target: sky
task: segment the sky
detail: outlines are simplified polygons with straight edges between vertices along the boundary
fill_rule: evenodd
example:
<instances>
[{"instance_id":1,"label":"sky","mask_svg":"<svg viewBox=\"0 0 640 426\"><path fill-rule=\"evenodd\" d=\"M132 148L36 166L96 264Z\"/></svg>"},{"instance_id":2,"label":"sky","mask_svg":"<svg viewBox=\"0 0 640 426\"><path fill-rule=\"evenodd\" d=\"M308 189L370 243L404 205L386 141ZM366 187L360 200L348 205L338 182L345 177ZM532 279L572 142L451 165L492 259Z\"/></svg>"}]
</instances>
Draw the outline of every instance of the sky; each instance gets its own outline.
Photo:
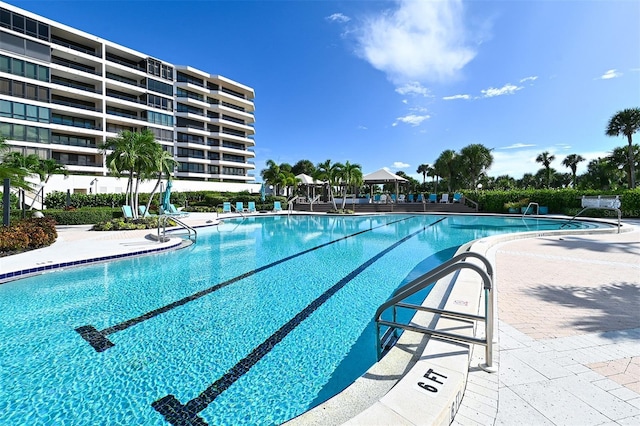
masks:
<instances>
[{"instance_id":1,"label":"sky","mask_svg":"<svg viewBox=\"0 0 640 426\"><path fill-rule=\"evenodd\" d=\"M518 179L525 173L536 173L542 166L534 159L545 150L556 157L550 166L563 173L571 172L560 163L568 154L579 154L588 159L578 165L578 173L585 172L588 161L608 154L613 148L627 145L626 138L605 136L607 122L617 111L640 106L640 2L633 0L583 1L510 1L400 0L396 1L318 0L83 1L9 1L10 4L176 65L187 65L240 82L255 89L256 175L258 182L266 161L294 164L300 160L360 163L364 175L382 168L423 179L416 171L420 164L433 164L442 151L479 143L491 149L495 161L487 173L491 176L509 175Z\"/></svg>"}]
</instances>

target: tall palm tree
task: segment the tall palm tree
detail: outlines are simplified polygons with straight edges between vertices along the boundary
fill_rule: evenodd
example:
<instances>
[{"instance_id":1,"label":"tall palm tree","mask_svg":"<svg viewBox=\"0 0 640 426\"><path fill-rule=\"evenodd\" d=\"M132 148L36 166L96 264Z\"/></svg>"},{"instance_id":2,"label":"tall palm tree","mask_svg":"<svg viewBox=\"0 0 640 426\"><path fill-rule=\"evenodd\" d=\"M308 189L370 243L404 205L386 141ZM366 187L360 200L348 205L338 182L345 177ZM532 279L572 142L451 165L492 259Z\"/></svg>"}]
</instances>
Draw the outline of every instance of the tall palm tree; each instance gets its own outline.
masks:
<instances>
[{"instance_id":1,"label":"tall palm tree","mask_svg":"<svg viewBox=\"0 0 640 426\"><path fill-rule=\"evenodd\" d=\"M577 183L577 164L580 162L585 161L585 158L578 154L571 154L566 156L562 162L562 165L566 167L571 169L572 175L572 187L575 188Z\"/></svg>"},{"instance_id":2,"label":"tall palm tree","mask_svg":"<svg viewBox=\"0 0 640 426\"><path fill-rule=\"evenodd\" d=\"M362 184L362 178L361 165L357 164L352 164L347 160L339 172L340 178L344 186L342 209L344 210L346 206L346 198L350 188L354 188L354 195L357 191L357 188Z\"/></svg>"},{"instance_id":3,"label":"tall palm tree","mask_svg":"<svg viewBox=\"0 0 640 426\"><path fill-rule=\"evenodd\" d=\"M339 174L342 169L343 165L340 163L336 163L332 164L330 159L329 159L322 163L319 163L316 167L316 174L314 178L327 182L329 189L329 193L331 201L333 202L334 210L337 210L337 207L334 196L333 191L334 186L339 182Z\"/></svg>"},{"instance_id":4,"label":"tall palm tree","mask_svg":"<svg viewBox=\"0 0 640 426\"><path fill-rule=\"evenodd\" d=\"M171 180L174 169L177 163L174 158L173 155L166 151L158 144L157 148L153 154L152 160L156 174L157 172L157 180L148 200L145 211L148 212L152 201L155 194L158 190L164 176L166 179Z\"/></svg>"},{"instance_id":5,"label":"tall palm tree","mask_svg":"<svg viewBox=\"0 0 640 426\"><path fill-rule=\"evenodd\" d=\"M432 178L432 182L434 189L434 193L437 193L437 188L438 178L439 176L435 168L430 166L428 168L427 175Z\"/></svg>"},{"instance_id":6,"label":"tall palm tree","mask_svg":"<svg viewBox=\"0 0 640 426\"><path fill-rule=\"evenodd\" d=\"M451 150L444 150L440 155L434 164L434 167L438 176L446 178L448 188L448 192L452 192L453 177L454 177L457 171L457 158L458 156L455 151Z\"/></svg>"},{"instance_id":7,"label":"tall palm tree","mask_svg":"<svg viewBox=\"0 0 640 426\"><path fill-rule=\"evenodd\" d=\"M551 175L551 171L550 164L555 158L555 156L550 154L547 150L539 155L537 157L535 161L542 164L546 170L546 189L550 188Z\"/></svg>"},{"instance_id":8,"label":"tall palm tree","mask_svg":"<svg viewBox=\"0 0 640 426\"><path fill-rule=\"evenodd\" d=\"M617 136L622 135L627 137L628 145L628 164L629 172L628 176L629 188L635 188L635 171L633 147L632 135L640 129L640 108L630 108L618 112L611 118L607 126L606 133L607 136Z\"/></svg>"},{"instance_id":9,"label":"tall palm tree","mask_svg":"<svg viewBox=\"0 0 640 426\"><path fill-rule=\"evenodd\" d=\"M138 207L138 192L139 182L144 179L148 178L152 175L153 165L153 154L159 144L155 141L155 136L150 130L146 129L140 132L123 131L117 138L109 138L101 147L102 152L107 153L107 165L112 173L117 176L127 175L127 194L126 199L127 204L131 206L134 216L137 217Z\"/></svg>"},{"instance_id":10,"label":"tall palm tree","mask_svg":"<svg viewBox=\"0 0 640 426\"><path fill-rule=\"evenodd\" d=\"M429 170L429 164L420 164L415 172L423 175L423 185L425 184L426 180L426 176Z\"/></svg>"},{"instance_id":11,"label":"tall palm tree","mask_svg":"<svg viewBox=\"0 0 640 426\"><path fill-rule=\"evenodd\" d=\"M493 163L493 157L490 150L481 144L471 144L461 149L460 156L462 169L471 185L471 189L475 189L480 178Z\"/></svg>"}]
</instances>

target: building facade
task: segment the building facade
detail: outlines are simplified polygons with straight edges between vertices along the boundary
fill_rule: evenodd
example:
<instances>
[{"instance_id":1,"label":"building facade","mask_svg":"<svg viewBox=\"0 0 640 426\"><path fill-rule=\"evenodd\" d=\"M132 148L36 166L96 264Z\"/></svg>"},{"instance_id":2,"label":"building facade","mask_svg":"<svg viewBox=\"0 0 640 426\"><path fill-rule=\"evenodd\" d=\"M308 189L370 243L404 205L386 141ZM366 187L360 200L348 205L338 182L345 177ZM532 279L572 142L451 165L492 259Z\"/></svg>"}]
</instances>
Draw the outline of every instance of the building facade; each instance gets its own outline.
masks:
<instances>
[{"instance_id":1,"label":"building facade","mask_svg":"<svg viewBox=\"0 0 640 426\"><path fill-rule=\"evenodd\" d=\"M65 166L70 173L99 176L108 175L104 154L98 149L103 142L125 130L138 131L149 129L164 149L173 154L178 164L174 174L177 179L237 183L254 183L254 89L219 75L213 75L188 66L174 65L4 3L0 2L0 135L4 136L13 151L54 159Z\"/></svg>"}]
</instances>

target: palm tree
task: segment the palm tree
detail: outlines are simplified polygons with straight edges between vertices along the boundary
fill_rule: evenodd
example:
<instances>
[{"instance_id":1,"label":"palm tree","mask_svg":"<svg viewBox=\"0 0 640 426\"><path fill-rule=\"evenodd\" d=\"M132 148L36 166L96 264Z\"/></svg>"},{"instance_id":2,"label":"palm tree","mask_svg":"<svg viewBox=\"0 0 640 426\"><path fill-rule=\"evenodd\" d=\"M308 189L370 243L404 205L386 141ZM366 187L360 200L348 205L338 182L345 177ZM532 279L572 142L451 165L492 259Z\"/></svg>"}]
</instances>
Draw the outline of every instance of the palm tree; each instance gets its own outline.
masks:
<instances>
[{"instance_id":1,"label":"palm tree","mask_svg":"<svg viewBox=\"0 0 640 426\"><path fill-rule=\"evenodd\" d=\"M416 173L424 175L423 176L423 185L425 184L426 180L426 176L429 170L429 164L420 164L417 169L416 172Z\"/></svg>"},{"instance_id":2,"label":"palm tree","mask_svg":"<svg viewBox=\"0 0 640 426\"><path fill-rule=\"evenodd\" d=\"M555 159L555 155L550 155L548 151L546 151L537 156L535 162L542 163L546 170L546 189L550 188L551 172L550 163Z\"/></svg>"},{"instance_id":3,"label":"palm tree","mask_svg":"<svg viewBox=\"0 0 640 426\"><path fill-rule=\"evenodd\" d=\"M576 187L577 179L576 170L577 172L577 164L580 162L585 161L585 158L578 154L571 154L566 156L564 160L562 161L562 165L566 167L571 169L572 175L572 187L574 188Z\"/></svg>"},{"instance_id":4,"label":"palm tree","mask_svg":"<svg viewBox=\"0 0 640 426\"><path fill-rule=\"evenodd\" d=\"M152 161L158 177L155 185L149 197L146 207L145 212L148 212L153 198L161 184L163 177L166 177L167 180L171 180L174 169L177 163L174 158L173 155L166 151L158 144L157 148L153 154Z\"/></svg>"},{"instance_id":5,"label":"palm tree","mask_svg":"<svg viewBox=\"0 0 640 426\"><path fill-rule=\"evenodd\" d=\"M434 167L429 166L428 168L427 175L430 177L432 177L432 181L434 188L434 193L437 193L437 183L438 179L437 179L439 175Z\"/></svg>"},{"instance_id":6,"label":"palm tree","mask_svg":"<svg viewBox=\"0 0 640 426\"><path fill-rule=\"evenodd\" d=\"M296 178L294 174L290 171L283 171L283 177L282 184L285 186L286 190L286 196L289 197L292 195L293 190L297 185L300 181L300 179Z\"/></svg>"},{"instance_id":7,"label":"palm tree","mask_svg":"<svg viewBox=\"0 0 640 426\"><path fill-rule=\"evenodd\" d=\"M284 183L285 175L284 171L282 170L279 165L272 160L267 160L266 165L269 168L261 170L261 175L264 181L268 184L274 186L276 195L279 195L279 187Z\"/></svg>"},{"instance_id":8,"label":"palm tree","mask_svg":"<svg viewBox=\"0 0 640 426\"><path fill-rule=\"evenodd\" d=\"M628 145L628 164L629 172L628 176L629 188L635 188L635 172L633 146L632 135L640 129L640 108L630 108L618 112L610 119L606 131L606 136L617 136L622 135L627 137Z\"/></svg>"},{"instance_id":9,"label":"palm tree","mask_svg":"<svg viewBox=\"0 0 640 426\"><path fill-rule=\"evenodd\" d=\"M31 172L21 167L16 167L4 161L5 153L9 152L10 148L4 137L0 135L0 182L5 179L9 179L12 181L11 185L15 187L28 190L32 189L32 185L25 179Z\"/></svg>"},{"instance_id":10,"label":"palm tree","mask_svg":"<svg viewBox=\"0 0 640 426\"><path fill-rule=\"evenodd\" d=\"M117 138L109 138L101 147L102 152L107 154L107 165L113 174L117 176L127 175L127 190L126 203L131 206L134 216L137 217L138 207L138 192L139 182L144 179L151 177L154 166L153 158L158 144L155 140L154 134L150 130L146 129L140 132L123 131Z\"/></svg>"},{"instance_id":11,"label":"palm tree","mask_svg":"<svg viewBox=\"0 0 640 426\"><path fill-rule=\"evenodd\" d=\"M451 150L444 150L440 155L434 164L434 168L438 176L446 178L448 188L448 192L452 192L453 177L454 177L457 171L457 155L455 151Z\"/></svg>"},{"instance_id":12,"label":"palm tree","mask_svg":"<svg viewBox=\"0 0 640 426\"><path fill-rule=\"evenodd\" d=\"M331 160L329 159L322 163L319 163L316 167L316 173L313 177L320 180L326 181L329 187L329 192L330 198L333 202L334 210L337 210L337 207L333 193L333 188L338 182L339 178L339 174L343 166L341 163L337 163L331 164Z\"/></svg>"},{"instance_id":13,"label":"palm tree","mask_svg":"<svg viewBox=\"0 0 640 426\"><path fill-rule=\"evenodd\" d=\"M471 185L471 189L475 189L480 178L493 163L493 157L490 150L481 144L471 144L461 149L460 153L462 170L467 174L467 178Z\"/></svg>"},{"instance_id":14,"label":"palm tree","mask_svg":"<svg viewBox=\"0 0 640 426\"><path fill-rule=\"evenodd\" d=\"M358 164L352 164L347 160L344 165L340 168L339 176L344 186L344 192L342 208L344 210L346 206L346 200L349 189L351 186L354 190L354 195L357 191L357 188L361 185L362 181L362 177L361 166Z\"/></svg>"}]
</instances>

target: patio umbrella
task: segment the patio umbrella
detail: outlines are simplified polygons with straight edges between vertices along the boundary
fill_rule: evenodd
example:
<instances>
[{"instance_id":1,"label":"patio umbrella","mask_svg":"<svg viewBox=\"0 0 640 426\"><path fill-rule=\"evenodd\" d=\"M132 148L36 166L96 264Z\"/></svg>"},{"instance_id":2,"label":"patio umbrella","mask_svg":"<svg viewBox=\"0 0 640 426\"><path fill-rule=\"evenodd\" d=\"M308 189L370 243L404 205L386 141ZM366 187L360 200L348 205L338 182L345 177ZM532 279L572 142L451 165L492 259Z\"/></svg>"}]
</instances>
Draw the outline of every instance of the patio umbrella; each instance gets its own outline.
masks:
<instances>
[{"instance_id":1,"label":"patio umbrella","mask_svg":"<svg viewBox=\"0 0 640 426\"><path fill-rule=\"evenodd\" d=\"M261 201L264 202L265 202L265 186L263 182L261 185L261 191L260 189L261 197Z\"/></svg>"},{"instance_id":2,"label":"patio umbrella","mask_svg":"<svg viewBox=\"0 0 640 426\"><path fill-rule=\"evenodd\" d=\"M170 198L172 184L172 180L168 180L166 189L164 193L162 204L162 206L163 210L167 211L169 210Z\"/></svg>"}]
</instances>

